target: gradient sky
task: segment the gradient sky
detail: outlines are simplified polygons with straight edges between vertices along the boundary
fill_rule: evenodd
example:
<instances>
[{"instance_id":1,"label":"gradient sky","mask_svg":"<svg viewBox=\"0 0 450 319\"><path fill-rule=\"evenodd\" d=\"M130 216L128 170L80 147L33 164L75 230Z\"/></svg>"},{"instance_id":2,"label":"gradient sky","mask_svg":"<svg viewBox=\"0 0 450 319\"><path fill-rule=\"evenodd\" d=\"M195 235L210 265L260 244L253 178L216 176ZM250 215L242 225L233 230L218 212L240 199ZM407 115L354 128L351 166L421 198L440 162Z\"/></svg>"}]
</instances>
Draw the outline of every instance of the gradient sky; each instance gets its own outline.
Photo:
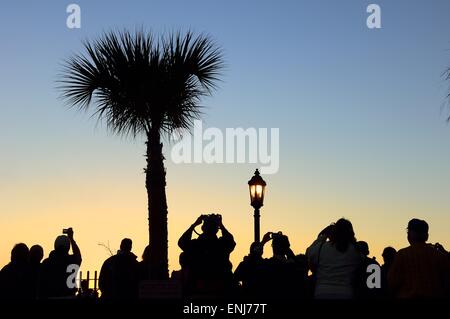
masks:
<instances>
[{"instance_id":1,"label":"gradient sky","mask_svg":"<svg viewBox=\"0 0 450 319\"><path fill-rule=\"evenodd\" d=\"M354 223L357 239L369 241L372 255L379 257L384 246L392 245L398 249L407 245L405 226L412 217L424 218L430 223L430 240L450 248L450 127L446 122L445 95L449 87L441 75L450 64L450 1L189 1L73 1L82 7L82 28L73 30L66 28L66 7L71 1L2 1L0 11L0 266L8 263L11 248L15 243L42 244L47 256L55 239L64 227L72 226L83 255L83 270L97 270L108 254L98 243L108 243L116 251L123 236L134 239L134 252L140 256L148 238L146 200L143 169L145 165L143 139L117 138L86 114L67 109L58 98L54 83L63 60L82 50L81 40L95 38L105 30L142 27L158 32L189 29L210 34L224 50L227 66L220 89L203 103L207 106L204 127L280 128L280 169L277 174L264 176L268 184L265 205L262 210L262 232L281 230L288 235L295 253L303 253L322 228L340 217L347 217ZM200 213L221 212L226 226L235 236L238 245L231 257L235 267L247 252L253 236L252 211L249 203L247 182L258 164L173 164L167 147L167 189L169 212L169 261L171 269L179 268L177 239ZM371 3L380 4L382 12L382 29L372 31L366 27L366 6Z\"/></svg>"}]
</instances>

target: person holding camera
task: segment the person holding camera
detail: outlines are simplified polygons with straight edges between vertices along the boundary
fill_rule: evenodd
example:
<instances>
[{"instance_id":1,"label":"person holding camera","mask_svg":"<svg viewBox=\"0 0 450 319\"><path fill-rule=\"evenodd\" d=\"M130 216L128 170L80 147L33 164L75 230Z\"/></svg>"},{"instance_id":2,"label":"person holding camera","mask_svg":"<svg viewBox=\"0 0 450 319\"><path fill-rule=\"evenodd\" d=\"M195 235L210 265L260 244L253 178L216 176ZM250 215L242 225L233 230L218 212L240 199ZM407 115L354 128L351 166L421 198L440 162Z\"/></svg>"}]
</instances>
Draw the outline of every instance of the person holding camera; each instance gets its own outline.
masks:
<instances>
[{"instance_id":1,"label":"person holding camera","mask_svg":"<svg viewBox=\"0 0 450 319\"><path fill-rule=\"evenodd\" d=\"M363 256L358 249L354 232L351 222L342 218L334 224L328 226L319 233L318 237L306 251L307 258L315 280L313 290L314 299L351 299L355 298L355 290L358 279L359 272L363 262Z\"/></svg>"},{"instance_id":2,"label":"person holding camera","mask_svg":"<svg viewBox=\"0 0 450 319\"><path fill-rule=\"evenodd\" d=\"M186 264L190 270L186 293L205 296L221 296L225 295L231 291L233 285L232 274L232 265L229 259L230 254L234 249L236 244L232 234L227 230L223 224L221 215L218 214L200 215L195 222L189 227L179 240L178 244L185 254ZM195 228L201 224L202 233L196 239L192 239L193 232L195 232ZM216 236L220 229L222 237Z\"/></svg>"},{"instance_id":3,"label":"person holding camera","mask_svg":"<svg viewBox=\"0 0 450 319\"><path fill-rule=\"evenodd\" d=\"M75 296L77 289L68 287L67 282L68 276L71 275L67 270L69 265L75 265L80 266L82 261L81 252L74 238L74 233L72 228L68 228L63 231L64 234L57 237L54 243L54 250L50 252L49 257L43 261L41 268L41 275L39 287L39 294L40 298L52 298L71 297ZM68 254L71 247L73 254Z\"/></svg>"},{"instance_id":4,"label":"person holding camera","mask_svg":"<svg viewBox=\"0 0 450 319\"><path fill-rule=\"evenodd\" d=\"M307 265L301 255L297 256L292 251L288 237L281 232L268 232L263 237L261 244L262 247L271 240L272 244L273 257L264 260L264 285L263 290L266 297L270 299L303 299L306 295L306 288L305 290L307 271Z\"/></svg>"}]
</instances>

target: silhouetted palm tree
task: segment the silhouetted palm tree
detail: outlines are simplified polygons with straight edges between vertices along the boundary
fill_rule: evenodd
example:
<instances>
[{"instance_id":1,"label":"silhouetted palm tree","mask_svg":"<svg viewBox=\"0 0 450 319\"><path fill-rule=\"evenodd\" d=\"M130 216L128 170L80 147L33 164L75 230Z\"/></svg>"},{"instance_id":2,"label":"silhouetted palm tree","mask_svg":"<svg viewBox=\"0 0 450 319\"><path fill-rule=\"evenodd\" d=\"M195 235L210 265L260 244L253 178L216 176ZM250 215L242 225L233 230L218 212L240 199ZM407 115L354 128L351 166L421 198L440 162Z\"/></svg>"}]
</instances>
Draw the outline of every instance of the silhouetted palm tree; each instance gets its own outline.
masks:
<instances>
[{"instance_id":1,"label":"silhouetted palm tree","mask_svg":"<svg viewBox=\"0 0 450 319\"><path fill-rule=\"evenodd\" d=\"M201 113L199 103L202 97L209 95L216 86L223 67L222 53L209 37L203 35L195 36L190 32L184 34L174 33L156 39L151 33L123 31L106 33L96 41L83 43L87 53L75 56L65 62L59 88L68 104L86 111L92 104L98 117L105 120L108 128L118 134L136 136L142 134L146 137L146 154L147 162L145 183L148 197L149 238L152 248L151 261L152 271L158 279L168 278L168 252L166 182L166 175L162 150L162 135L179 128L186 129L191 127L194 119L198 118Z\"/></svg>"}]
</instances>

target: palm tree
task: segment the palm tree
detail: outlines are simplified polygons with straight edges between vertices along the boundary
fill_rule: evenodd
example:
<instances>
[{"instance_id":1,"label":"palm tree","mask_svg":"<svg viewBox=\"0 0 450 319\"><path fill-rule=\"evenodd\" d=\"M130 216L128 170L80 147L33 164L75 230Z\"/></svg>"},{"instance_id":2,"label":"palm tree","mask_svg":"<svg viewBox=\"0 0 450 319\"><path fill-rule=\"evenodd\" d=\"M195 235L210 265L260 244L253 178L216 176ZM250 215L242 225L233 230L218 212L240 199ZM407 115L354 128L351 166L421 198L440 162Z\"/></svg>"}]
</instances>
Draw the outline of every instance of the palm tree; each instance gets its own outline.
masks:
<instances>
[{"instance_id":1,"label":"palm tree","mask_svg":"<svg viewBox=\"0 0 450 319\"><path fill-rule=\"evenodd\" d=\"M92 107L99 120L105 120L108 128L120 135L127 135L135 137L142 134L146 139L146 184L148 203L149 240L152 248L150 262L154 279L168 279L168 245L166 185L162 138L177 129L190 129L193 121L201 115L201 98L210 94L215 89L224 65L222 52L207 35L194 36L192 32L182 34L178 32L155 38L152 34L141 31L131 32L127 31L115 32L106 33L94 42L84 42L85 53L74 56L65 62L58 87L64 100L71 106L81 110L88 110Z\"/></svg>"}]
</instances>

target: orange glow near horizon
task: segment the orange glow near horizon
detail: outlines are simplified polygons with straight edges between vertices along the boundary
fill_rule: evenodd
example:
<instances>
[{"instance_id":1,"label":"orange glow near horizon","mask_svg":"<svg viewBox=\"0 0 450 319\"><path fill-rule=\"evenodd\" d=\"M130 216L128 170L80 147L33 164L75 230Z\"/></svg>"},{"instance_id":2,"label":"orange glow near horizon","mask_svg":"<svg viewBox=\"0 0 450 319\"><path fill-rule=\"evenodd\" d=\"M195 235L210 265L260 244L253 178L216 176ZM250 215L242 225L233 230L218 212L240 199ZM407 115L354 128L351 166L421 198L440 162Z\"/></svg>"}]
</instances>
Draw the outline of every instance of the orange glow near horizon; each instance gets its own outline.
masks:
<instances>
[{"instance_id":1,"label":"orange glow near horizon","mask_svg":"<svg viewBox=\"0 0 450 319\"><path fill-rule=\"evenodd\" d=\"M109 253L100 244L109 244L113 252L117 251L121 238L128 237L133 240L133 252L140 257L148 241L147 206L142 173L115 183L113 178L102 180L91 179L87 176L68 183L58 184L56 180L48 180L39 185L31 183L28 188L20 183L10 190L2 200L6 213L1 215L2 243L0 253L0 265L8 264L10 251L15 243L24 242L29 246L40 243L44 248L46 257L52 248L54 239L61 233L63 228L70 226L74 228L76 240L82 252L83 258L82 271L98 271ZM264 177L268 183L265 205L261 210L261 234L270 231L282 231L289 236L292 248L296 254L303 253L322 228L341 217L349 218L354 226L357 238L369 242L371 252L380 262L382 249L390 245L397 249L407 246L405 227L409 219L416 216L409 206L400 206L396 203L363 203L357 200L351 201L331 196L329 201L320 200L319 194L301 194L301 190L295 191L292 186L284 190L277 175ZM221 213L226 227L234 235L237 246L231 257L234 268L248 252L253 236L253 209L249 206L245 172L252 172L243 168L237 169L237 175L229 174L235 169L226 166L220 175L223 181L221 189L209 187L210 173L215 171L220 172L220 166L204 166L198 167L169 165L167 190L169 211L169 266L171 271L179 268L178 257L180 250L177 246L178 239L200 214L211 212ZM434 210L436 214L428 216L416 215L427 220L430 225L430 242L441 242L448 249L450 245L446 230L450 220L443 208L436 206ZM271 248L269 243L265 249L265 256L270 256ZM205 173L199 174L203 169Z\"/></svg>"}]
</instances>

